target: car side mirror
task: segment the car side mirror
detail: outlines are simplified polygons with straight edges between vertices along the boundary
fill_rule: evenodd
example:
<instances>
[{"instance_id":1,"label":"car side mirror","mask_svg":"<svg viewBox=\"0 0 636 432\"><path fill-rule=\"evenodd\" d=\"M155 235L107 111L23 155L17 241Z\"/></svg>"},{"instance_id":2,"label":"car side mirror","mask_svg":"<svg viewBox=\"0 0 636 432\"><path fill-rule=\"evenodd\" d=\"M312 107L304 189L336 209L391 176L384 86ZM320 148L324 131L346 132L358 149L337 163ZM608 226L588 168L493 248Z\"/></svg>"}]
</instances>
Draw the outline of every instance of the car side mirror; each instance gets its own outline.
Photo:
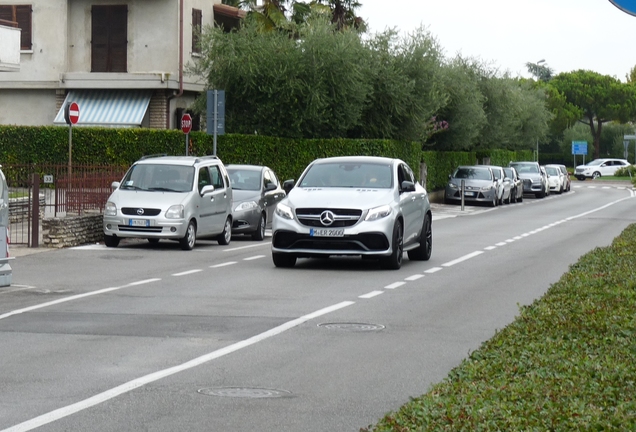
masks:
<instances>
[{"instance_id":1,"label":"car side mirror","mask_svg":"<svg viewBox=\"0 0 636 432\"><path fill-rule=\"evenodd\" d=\"M120 186L120 182L115 181L111 183L111 189L114 190L119 188Z\"/></svg>"},{"instance_id":2,"label":"car side mirror","mask_svg":"<svg viewBox=\"0 0 636 432\"><path fill-rule=\"evenodd\" d=\"M407 181L406 180L401 183L401 192L413 192L416 190L415 185L413 182Z\"/></svg>"},{"instance_id":3,"label":"car side mirror","mask_svg":"<svg viewBox=\"0 0 636 432\"><path fill-rule=\"evenodd\" d=\"M448 176L449 180L453 177L452 176L450 173Z\"/></svg>"},{"instance_id":4,"label":"car side mirror","mask_svg":"<svg viewBox=\"0 0 636 432\"><path fill-rule=\"evenodd\" d=\"M265 191L271 191L276 189L276 185L273 183L268 183L265 187Z\"/></svg>"},{"instance_id":5,"label":"car side mirror","mask_svg":"<svg viewBox=\"0 0 636 432\"><path fill-rule=\"evenodd\" d=\"M290 180L285 180L283 183L283 188L287 195L295 185L295 180L293 179L288 179Z\"/></svg>"},{"instance_id":6,"label":"car side mirror","mask_svg":"<svg viewBox=\"0 0 636 432\"><path fill-rule=\"evenodd\" d=\"M215 187L212 185L205 185L200 191L200 195L203 196L207 194L211 193L215 191Z\"/></svg>"}]
</instances>

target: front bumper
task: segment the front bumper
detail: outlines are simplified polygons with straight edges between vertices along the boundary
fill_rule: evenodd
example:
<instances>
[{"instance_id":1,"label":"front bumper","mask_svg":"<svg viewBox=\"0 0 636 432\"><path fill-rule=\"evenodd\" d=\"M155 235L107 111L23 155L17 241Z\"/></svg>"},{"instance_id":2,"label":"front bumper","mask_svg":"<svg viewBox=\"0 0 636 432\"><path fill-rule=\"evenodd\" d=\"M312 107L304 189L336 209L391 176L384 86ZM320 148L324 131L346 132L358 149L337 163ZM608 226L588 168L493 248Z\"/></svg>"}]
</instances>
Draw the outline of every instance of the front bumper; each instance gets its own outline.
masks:
<instances>
[{"instance_id":1,"label":"front bumper","mask_svg":"<svg viewBox=\"0 0 636 432\"><path fill-rule=\"evenodd\" d=\"M492 202L496 194L496 189L491 189L486 191L478 190L465 190L464 201L467 202L481 202L488 203ZM461 195L459 189L454 189L446 186L445 195L446 200L451 200L459 202L461 201Z\"/></svg>"},{"instance_id":2,"label":"front bumper","mask_svg":"<svg viewBox=\"0 0 636 432\"><path fill-rule=\"evenodd\" d=\"M312 235L312 227L301 224L296 219L290 220L274 215L272 223L273 227L272 252L279 253L289 253L299 257L309 257L338 255L361 256L388 256L392 253L391 242L395 218L387 217L373 221L360 221L356 225L344 228L344 237L318 237Z\"/></svg>"},{"instance_id":3,"label":"front bumper","mask_svg":"<svg viewBox=\"0 0 636 432\"><path fill-rule=\"evenodd\" d=\"M136 218L128 216L105 216L103 222L103 230L105 235L116 236L122 238L145 238L168 239L179 239L184 237L187 229L187 219L168 219L161 217L156 217ZM148 221L144 226L139 226L133 225L139 220Z\"/></svg>"},{"instance_id":4,"label":"front bumper","mask_svg":"<svg viewBox=\"0 0 636 432\"><path fill-rule=\"evenodd\" d=\"M257 208L248 210L235 212L233 214L233 219L232 234L241 234L252 233L257 230L261 215L261 210Z\"/></svg>"}]
</instances>

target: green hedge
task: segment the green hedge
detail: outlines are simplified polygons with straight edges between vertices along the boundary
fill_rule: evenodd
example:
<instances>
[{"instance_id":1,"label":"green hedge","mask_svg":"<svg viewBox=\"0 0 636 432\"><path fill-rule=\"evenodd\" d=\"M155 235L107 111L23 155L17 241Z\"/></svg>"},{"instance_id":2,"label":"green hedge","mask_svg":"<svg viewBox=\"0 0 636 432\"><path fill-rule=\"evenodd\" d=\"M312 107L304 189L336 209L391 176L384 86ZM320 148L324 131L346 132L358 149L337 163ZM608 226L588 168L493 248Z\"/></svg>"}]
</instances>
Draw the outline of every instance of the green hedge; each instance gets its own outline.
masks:
<instances>
[{"instance_id":1,"label":"green hedge","mask_svg":"<svg viewBox=\"0 0 636 432\"><path fill-rule=\"evenodd\" d=\"M225 134L217 137L217 154L225 164L257 164L270 166L279 176L281 180L298 178L307 164L317 158L344 155L369 155L399 158L408 162L420 180L420 161L427 166L427 189L431 191L443 189L452 170L462 164L471 165L489 156L492 164L505 165L511 160L532 160L532 152L513 152L505 150L496 150L476 152L421 152L420 143L388 140L344 139L290 139L256 135ZM129 128L104 128L74 127L72 133L72 160L74 164L114 165L126 167L144 155L155 154L184 155L186 150L185 135L179 130L164 130ZM0 164L56 164L63 165L68 163L69 131L68 127L52 126L42 127L0 126ZM213 155L214 146L213 137L203 132L191 132L190 137L189 152L194 155Z\"/></svg>"}]
</instances>

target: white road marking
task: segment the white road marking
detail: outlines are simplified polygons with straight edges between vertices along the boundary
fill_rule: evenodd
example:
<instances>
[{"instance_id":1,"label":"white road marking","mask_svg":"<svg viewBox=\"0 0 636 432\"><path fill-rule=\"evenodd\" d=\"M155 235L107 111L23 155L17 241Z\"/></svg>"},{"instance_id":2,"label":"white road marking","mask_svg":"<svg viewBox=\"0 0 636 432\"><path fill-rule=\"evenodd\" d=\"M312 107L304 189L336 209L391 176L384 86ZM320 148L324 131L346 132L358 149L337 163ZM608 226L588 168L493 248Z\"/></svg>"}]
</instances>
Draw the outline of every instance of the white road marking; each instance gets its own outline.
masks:
<instances>
[{"instance_id":1,"label":"white road marking","mask_svg":"<svg viewBox=\"0 0 636 432\"><path fill-rule=\"evenodd\" d=\"M394 289L399 287L405 284L405 282L399 281L401 282L396 282L391 284L384 287L386 289Z\"/></svg>"},{"instance_id":2,"label":"white road marking","mask_svg":"<svg viewBox=\"0 0 636 432\"><path fill-rule=\"evenodd\" d=\"M195 269L191 270L178 273L172 274L172 276L182 276L191 274L200 272L203 270L199 269Z\"/></svg>"},{"instance_id":3,"label":"white road marking","mask_svg":"<svg viewBox=\"0 0 636 432\"><path fill-rule=\"evenodd\" d=\"M425 276L422 274L417 274L415 275L410 276L404 279L407 281L414 281L419 279Z\"/></svg>"},{"instance_id":4,"label":"white road marking","mask_svg":"<svg viewBox=\"0 0 636 432\"><path fill-rule=\"evenodd\" d=\"M457 259L450 261L441 265L444 267L449 267L467 260L477 256L484 253L484 251L480 250L481 251L476 251L469 254L463 256Z\"/></svg>"},{"instance_id":5,"label":"white road marking","mask_svg":"<svg viewBox=\"0 0 636 432\"><path fill-rule=\"evenodd\" d=\"M300 317L273 328L262 333L178 365L152 373L130 381L76 403L58 409L39 416L4 430L1 432L26 432L58 420L97 405L148 384L206 363L237 351L282 333L315 318L355 304L351 301L345 301Z\"/></svg>"},{"instance_id":6,"label":"white road marking","mask_svg":"<svg viewBox=\"0 0 636 432\"><path fill-rule=\"evenodd\" d=\"M247 257L249 258L244 258L244 261L249 261L258 259L263 258L266 256L264 255L255 255L257 256Z\"/></svg>"},{"instance_id":7,"label":"white road marking","mask_svg":"<svg viewBox=\"0 0 636 432\"><path fill-rule=\"evenodd\" d=\"M271 242L261 242L261 243L231 248L225 249L224 248L223 252L227 252L240 250L258 247L269 246L271 245Z\"/></svg>"},{"instance_id":8,"label":"white road marking","mask_svg":"<svg viewBox=\"0 0 636 432\"><path fill-rule=\"evenodd\" d=\"M432 274L442 270L444 269L440 267L439 267L434 267L432 268L424 271L424 273Z\"/></svg>"},{"instance_id":9,"label":"white road marking","mask_svg":"<svg viewBox=\"0 0 636 432\"><path fill-rule=\"evenodd\" d=\"M508 243L504 242L500 242L495 244L497 245L495 246L504 246Z\"/></svg>"},{"instance_id":10,"label":"white road marking","mask_svg":"<svg viewBox=\"0 0 636 432\"><path fill-rule=\"evenodd\" d=\"M159 277L154 279L149 279L131 283L122 286L107 288L90 292L67 297L21 309L14 310L0 315L0 319L4 319L9 317L15 315L63 303L88 297L106 293L127 288L132 286L136 286L161 280Z\"/></svg>"},{"instance_id":11,"label":"white road marking","mask_svg":"<svg viewBox=\"0 0 636 432\"><path fill-rule=\"evenodd\" d=\"M227 266L235 264L237 264L237 262L235 261L230 261L232 262L227 262L210 266L210 268L218 268Z\"/></svg>"},{"instance_id":12,"label":"white road marking","mask_svg":"<svg viewBox=\"0 0 636 432\"><path fill-rule=\"evenodd\" d=\"M358 298L367 299L372 298L376 296L380 295L384 293L383 291L373 291L363 295L358 296L360 297Z\"/></svg>"},{"instance_id":13,"label":"white road marking","mask_svg":"<svg viewBox=\"0 0 636 432\"><path fill-rule=\"evenodd\" d=\"M488 251L496 249L497 246L489 246L487 247L483 248Z\"/></svg>"}]
</instances>

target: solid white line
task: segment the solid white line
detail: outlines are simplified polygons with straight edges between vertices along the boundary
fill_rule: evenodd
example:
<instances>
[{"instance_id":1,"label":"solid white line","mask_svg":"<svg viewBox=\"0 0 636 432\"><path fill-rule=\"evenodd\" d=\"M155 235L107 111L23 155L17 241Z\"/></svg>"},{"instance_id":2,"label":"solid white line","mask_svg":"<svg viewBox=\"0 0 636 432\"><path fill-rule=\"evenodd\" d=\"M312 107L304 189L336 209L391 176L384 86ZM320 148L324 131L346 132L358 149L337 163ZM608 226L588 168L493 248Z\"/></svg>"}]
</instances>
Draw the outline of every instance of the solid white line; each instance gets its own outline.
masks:
<instances>
[{"instance_id":1,"label":"solid white line","mask_svg":"<svg viewBox=\"0 0 636 432\"><path fill-rule=\"evenodd\" d=\"M257 256L247 257L249 258L244 258L244 261L249 261L258 259L263 258L266 256L264 255L255 255Z\"/></svg>"},{"instance_id":2,"label":"solid white line","mask_svg":"<svg viewBox=\"0 0 636 432\"><path fill-rule=\"evenodd\" d=\"M237 264L237 262L235 261L230 261L232 262L228 262L215 265L210 266L210 268L218 268L227 266L235 264Z\"/></svg>"},{"instance_id":3,"label":"solid white line","mask_svg":"<svg viewBox=\"0 0 636 432\"><path fill-rule=\"evenodd\" d=\"M0 315L0 319L4 319L9 317L15 315L63 303L92 296L122 289L143 284L162 280L157 278L155 279L151 279L140 281L117 287L113 287L67 297L21 309L14 310L4 314Z\"/></svg>"},{"instance_id":4,"label":"solid white line","mask_svg":"<svg viewBox=\"0 0 636 432\"><path fill-rule=\"evenodd\" d=\"M178 273L172 274L172 276L182 276L191 274L200 272L203 270L199 269L195 269L191 270Z\"/></svg>"},{"instance_id":5,"label":"solid white line","mask_svg":"<svg viewBox=\"0 0 636 432\"><path fill-rule=\"evenodd\" d=\"M462 262L466 260L470 259L484 253L484 251L479 250L481 251L476 251L472 253L463 256L459 258L448 262L441 265L444 267L449 267Z\"/></svg>"},{"instance_id":6,"label":"solid white line","mask_svg":"<svg viewBox=\"0 0 636 432\"><path fill-rule=\"evenodd\" d=\"M351 301L345 301L300 317L252 337L193 359L182 364L158 371L127 382L123 384L88 398L82 401L66 406L34 418L4 430L1 432L22 432L29 431L81 411L97 405L145 385L192 368L237 351L282 333L308 321L315 318L355 304Z\"/></svg>"},{"instance_id":7,"label":"solid white line","mask_svg":"<svg viewBox=\"0 0 636 432\"><path fill-rule=\"evenodd\" d=\"M360 297L358 298L367 299L380 295L384 293L383 291L373 291L363 295L358 296Z\"/></svg>"},{"instance_id":8,"label":"solid white line","mask_svg":"<svg viewBox=\"0 0 636 432\"><path fill-rule=\"evenodd\" d=\"M394 289L399 287L405 284L405 282L399 281L401 282L396 282L391 284L384 287L386 289Z\"/></svg>"},{"instance_id":9,"label":"solid white line","mask_svg":"<svg viewBox=\"0 0 636 432\"><path fill-rule=\"evenodd\" d=\"M440 267L439 267L434 267L432 268L424 271L424 273L432 274L442 270L444 269Z\"/></svg>"},{"instance_id":10,"label":"solid white line","mask_svg":"<svg viewBox=\"0 0 636 432\"><path fill-rule=\"evenodd\" d=\"M232 248L224 249L223 252L235 251L240 250L258 247L266 246L270 246L272 242L262 242L262 243Z\"/></svg>"},{"instance_id":11,"label":"solid white line","mask_svg":"<svg viewBox=\"0 0 636 432\"><path fill-rule=\"evenodd\" d=\"M417 274L409 277L405 278L406 281L414 281L419 279L425 276L422 274Z\"/></svg>"}]
</instances>

